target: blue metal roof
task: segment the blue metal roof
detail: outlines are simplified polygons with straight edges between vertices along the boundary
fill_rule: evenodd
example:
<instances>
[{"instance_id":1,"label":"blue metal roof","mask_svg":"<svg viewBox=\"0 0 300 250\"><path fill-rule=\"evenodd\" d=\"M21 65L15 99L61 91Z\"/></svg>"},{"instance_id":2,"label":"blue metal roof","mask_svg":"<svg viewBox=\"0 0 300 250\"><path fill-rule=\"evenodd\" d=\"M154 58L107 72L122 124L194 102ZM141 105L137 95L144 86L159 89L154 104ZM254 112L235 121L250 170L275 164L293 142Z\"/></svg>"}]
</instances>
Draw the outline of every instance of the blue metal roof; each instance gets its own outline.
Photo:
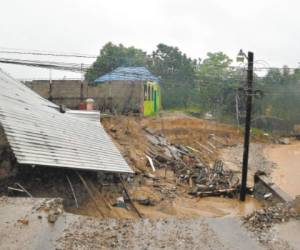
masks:
<instances>
[{"instance_id":1,"label":"blue metal roof","mask_svg":"<svg viewBox=\"0 0 300 250\"><path fill-rule=\"evenodd\" d=\"M149 70L144 67L119 67L117 68L111 72L99 77L95 81L95 83L100 83L110 81L152 81L159 82L159 79L152 74Z\"/></svg>"}]
</instances>

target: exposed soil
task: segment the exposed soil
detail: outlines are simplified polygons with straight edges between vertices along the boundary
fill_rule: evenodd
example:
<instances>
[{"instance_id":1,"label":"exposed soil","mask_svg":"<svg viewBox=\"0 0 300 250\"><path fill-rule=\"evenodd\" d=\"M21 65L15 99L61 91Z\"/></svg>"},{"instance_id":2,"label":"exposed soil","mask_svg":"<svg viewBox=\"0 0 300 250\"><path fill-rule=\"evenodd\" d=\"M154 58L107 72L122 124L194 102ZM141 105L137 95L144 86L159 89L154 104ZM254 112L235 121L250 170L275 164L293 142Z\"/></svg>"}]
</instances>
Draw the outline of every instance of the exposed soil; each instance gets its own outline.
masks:
<instances>
[{"instance_id":1,"label":"exposed soil","mask_svg":"<svg viewBox=\"0 0 300 250\"><path fill-rule=\"evenodd\" d=\"M263 153L264 149L269 144L264 144L252 142L250 146L249 154L248 171L248 181L247 179L248 186L254 186L254 176L257 171L262 171L269 175L274 171L275 165L265 157ZM221 158L227 168L234 170L240 173L242 172L242 163L243 151L244 149L241 143L233 147L228 147L223 149L221 153Z\"/></svg>"},{"instance_id":2,"label":"exposed soil","mask_svg":"<svg viewBox=\"0 0 300 250\"><path fill-rule=\"evenodd\" d=\"M260 207L259 203L250 197L245 204L241 204L234 199L218 197L196 198L188 195L189 184L178 181L174 174L172 169L165 168L152 172L145 155L149 149L149 142L143 128L148 127L155 133L163 133L171 143L179 143L197 150L197 156L204 162L210 165L218 158L221 151L225 147L236 145L241 139L236 130L227 125L218 124L183 115L176 115L153 118L144 118L121 116L103 119L102 123L127 161L137 174L125 184L135 205L145 218L166 218L172 216L180 218L189 218L199 216L207 216L212 217L230 215L234 216L247 214ZM93 194L92 200L77 175L73 170L38 167L34 168L28 167L22 167L16 177L8 179L0 184L0 190L2 194L16 196L23 196L27 194L16 192L8 192L7 186L16 187L15 182L19 183L35 197L63 197L66 210L78 214L102 217L119 218L137 218L137 214L130 203L126 202L127 208L120 208L111 206L117 202L118 197L124 197L123 188L116 175L110 174L100 175L79 171L86 181ZM67 177L69 178L73 186L79 206L77 209ZM141 205L138 201L142 199L146 199L155 205L151 206ZM150 174L151 178L146 176Z\"/></svg>"},{"instance_id":3,"label":"exposed soil","mask_svg":"<svg viewBox=\"0 0 300 250\"><path fill-rule=\"evenodd\" d=\"M16 176L1 182L0 189L0 194L15 196L26 196L26 194L7 190L7 186L16 187L15 182L19 183L35 197L60 197L64 199L65 210L74 214L64 213L53 226L59 229L51 229L46 221L38 219L29 209L28 215L22 217L22 208L17 215L22 219L26 218L17 229L13 226L10 232L0 232L2 236L7 235L7 246L13 245L12 249L18 249L24 243L12 244L14 230L20 231L27 227L31 228L31 234L37 228L42 228L46 227L49 232L62 232L59 236L55 233L55 239L60 238L55 249L161 249L265 249L248 235L244 228L240 224L240 216L248 215L258 209L262 208L260 203L248 195L246 203L241 203L234 197L195 197L188 194L192 186L189 182L180 180L169 165L157 166L154 173L150 166L145 155L151 151L151 146L144 130L145 126L156 134L162 134L172 143L192 148L196 156L207 165L212 166L215 161L221 158L225 163L226 168L240 172L242 153L242 138L236 129L229 126L182 115L164 115L156 118L120 117L105 118L102 122L104 126L125 158L136 174L132 176L128 175L123 176L124 182L134 206L126 198L123 186L118 175L110 174L100 174L78 171L84 178L93 196L88 193L76 172L69 170L42 167L30 168L22 167ZM252 182L254 173L259 169L271 174L274 167L262 154L265 145L252 143L250 149L250 175L248 184ZM282 241L276 245L268 245L266 249L290 249L289 243ZM77 209L67 177L72 183L79 206ZM125 203L120 205L117 201L121 197L125 198ZM13 210L18 211L17 207L12 204L6 204ZM31 239L29 235L25 235L22 239L26 240ZM42 243L41 239L36 239L39 247ZM261 141L261 138L253 138L254 142ZM41 238L46 237L49 243L49 236L42 234ZM139 219L135 207L143 218ZM93 216L86 217L81 215Z\"/></svg>"}]
</instances>

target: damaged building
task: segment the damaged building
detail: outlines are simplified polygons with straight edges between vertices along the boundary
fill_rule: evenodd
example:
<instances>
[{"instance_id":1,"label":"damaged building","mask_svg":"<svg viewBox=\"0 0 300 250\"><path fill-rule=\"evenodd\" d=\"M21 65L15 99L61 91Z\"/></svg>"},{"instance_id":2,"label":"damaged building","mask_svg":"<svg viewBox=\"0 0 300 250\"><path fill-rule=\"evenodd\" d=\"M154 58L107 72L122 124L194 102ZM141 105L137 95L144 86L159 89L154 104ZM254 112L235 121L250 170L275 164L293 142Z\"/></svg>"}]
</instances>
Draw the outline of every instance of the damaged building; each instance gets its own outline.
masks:
<instances>
[{"instance_id":1,"label":"damaged building","mask_svg":"<svg viewBox=\"0 0 300 250\"><path fill-rule=\"evenodd\" d=\"M5 176L9 175L8 170L16 165L21 168L23 165L32 166L41 166L62 168L123 173L131 173L133 172L121 155L100 123L100 113L95 112L81 111L62 110L61 107L43 98L36 93L1 70L0 71L0 163L0 176Z\"/></svg>"},{"instance_id":2,"label":"damaged building","mask_svg":"<svg viewBox=\"0 0 300 250\"><path fill-rule=\"evenodd\" d=\"M98 84L104 98L101 109L110 108L122 113L131 112L141 113L146 116L148 116L157 113L161 107L161 97L159 79L144 67L118 67L118 68L96 79L94 84Z\"/></svg>"},{"instance_id":3,"label":"damaged building","mask_svg":"<svg viewBox=\"0 0 300 250\"><path fill-rule=\"evenodd\" d=\"M149 70L144 67L119 67L114 70L97 78L92 84L85 81L65 79L66 80L39 80L25 81L24 84L44 98L52 101L58 105L64 105L71 109L78 109L83 101L88 98L92 98L94 102L94 105L97 110L119 114L130 113L139 113L145 116L153 115L161 109L161 91L159 83L159 78L153 75Z\"/></svg>"}]
</instances>

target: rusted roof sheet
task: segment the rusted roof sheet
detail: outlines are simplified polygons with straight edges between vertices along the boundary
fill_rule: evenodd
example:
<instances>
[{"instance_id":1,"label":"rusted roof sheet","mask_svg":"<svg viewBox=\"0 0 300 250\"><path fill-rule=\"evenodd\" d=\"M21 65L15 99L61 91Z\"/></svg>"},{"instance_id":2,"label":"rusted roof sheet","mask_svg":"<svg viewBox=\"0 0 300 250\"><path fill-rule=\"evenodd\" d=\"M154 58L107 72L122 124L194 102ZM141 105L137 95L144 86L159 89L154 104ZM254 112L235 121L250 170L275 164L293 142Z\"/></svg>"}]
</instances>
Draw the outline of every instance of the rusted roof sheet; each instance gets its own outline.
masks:
<instances>
[{"instance_id":1,"label":"rusted roof sheet","mask_svg":"<svg viewBox=\"0 0 300 250\"><path fill-rule=\"evenodd\" d=\"M75 169L98 170L104 171L132 173L133 172L121 155L109 136L100 123L76 117L71 114L59 112L58 106L40 96L2 71L0 69L0 122L3 127L8 140L19 164L24 164L71 168Z\"/></svg>"}]
</instances>

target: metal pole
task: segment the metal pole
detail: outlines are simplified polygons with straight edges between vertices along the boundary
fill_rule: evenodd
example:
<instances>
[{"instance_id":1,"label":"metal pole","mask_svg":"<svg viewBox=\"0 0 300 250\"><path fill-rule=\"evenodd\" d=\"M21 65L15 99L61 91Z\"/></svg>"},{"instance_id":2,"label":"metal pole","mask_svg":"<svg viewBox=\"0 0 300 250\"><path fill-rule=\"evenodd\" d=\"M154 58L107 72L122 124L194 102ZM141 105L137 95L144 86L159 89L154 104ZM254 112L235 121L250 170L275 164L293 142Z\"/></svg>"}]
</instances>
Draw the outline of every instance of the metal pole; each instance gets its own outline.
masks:
<instances>
[{"instance_id":1,"label":"metal pole","mask_svg":"<svg viewBox=\"0 0 300 250\"><path fill-rule=\"evenodd\" d=\"M246 97L246 119L245 123L244 142L243 162L242 171L242 180L240 194L240 200L245 202L247 183L248 161L249 151L250 135L251 121L252 99L252 95L253 75L253 71L254 53L252 52L248 52L248 67L247 76Z\"/></svg>"},{"instance_id":2,"label":"metal pole","mask_svg":"<svg viewBox=\"0 0 300 250\"><path fill-rule=\"evenodd\" d=\"M238 131L239 131L240 122L239 121L239 111L238 96L238 90L236 90L235 100L236 112L236 116Z\"/></svg>"},{"instance_id":3,"label":"metal pole","mask_svg":"<svg viewBox=\"0 0 300 250\"><path fill-rule=\"evenodd\" d=\"M52 101L53 99L52 94L53 90L52 79L52 69L50 69L49 72L49 100Z\"/></svg>"},{"instance_id":4,"label":"metal pole","mask_svg":"<svg viewBox=\"0 0 300 250\"><path fill-rule=\"evenodd\" d=\"M83 96L83 65L81 62L81 77L80 92L80 101L83 101L84 97Z\"/></svg>"}]
</instances>

